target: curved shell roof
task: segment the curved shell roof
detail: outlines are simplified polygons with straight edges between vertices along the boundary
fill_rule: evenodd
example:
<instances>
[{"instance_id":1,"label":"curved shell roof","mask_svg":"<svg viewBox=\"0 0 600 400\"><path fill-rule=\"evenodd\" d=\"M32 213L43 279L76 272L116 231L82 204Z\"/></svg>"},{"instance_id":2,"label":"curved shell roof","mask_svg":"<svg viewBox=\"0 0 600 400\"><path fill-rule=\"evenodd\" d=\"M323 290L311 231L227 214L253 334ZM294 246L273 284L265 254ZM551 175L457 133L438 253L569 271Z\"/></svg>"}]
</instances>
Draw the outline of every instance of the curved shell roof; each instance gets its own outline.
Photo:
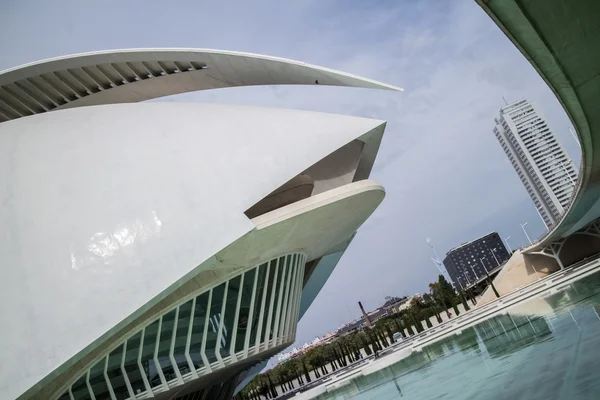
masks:
<instances>
[{"instance_id":1,"label":"curved shell roof","mask_svg":"<svg viewBox=\"0 0 600 400\"><path fill-rule=\"evenodd\" d=\"M87 53L60 57L29 64L0 72L0 122L59 109L93 105L137 102L175 94L203 90L238 86L295 84L343 86L395 90L403 89L372 80L329 69L291 60L247 53L202 49L133 49Z\"/></svg>"},{"instance_id":2,"label":"curved shell roof","mask_svg":"<svg viewBox=\"0 0 600 400\"><path fill-rule=\"evenodd\" d=\"M338 242L346 242L358 226L349 224L358 216L366 217L371 211L361 201L338 208L349 215L334 223L318 212L310 226L313 232L298 228L308 222L294 217L300 204L270 214L280 220L286 215L293 226L274 225L276 232L263 219L249 220L243 212L299 173L355 139L365 139L364 162L372 163L369 146L375 153L385 126L384 121L303 111L202 103L149 102L78 108L33 116L0 124L0 179L7 183L0 188L0 224L8 234L0 235L3 265L19 267L2 269L0 300L15 306L0 308L0 318L10 321L14 329L4 330L0 342L3 365L11 365L0 374L0 392L7 398L28 397L44 388L64 383L56 377L77 364L80 368L101 347L155 305L162 307L169 295L179 296L184 284L202 270L213 273L261 262L261 258L300 250L314 260ZM277 237L276 244L256 254L258 240L270 232ZM383 191L372 185L373 201L368 203L375 207L382 198ZM315 206L321 195L305 199L303 207ZM30 363L31 343L35 343L36 363ZM238 239L243 251L235 252L232 246ZM337 191L329 191L331 201L339 199ZM334 206L323 202L323 212ZM362 178L368 178L368 167Z\"/></svg>"}]
</instances>

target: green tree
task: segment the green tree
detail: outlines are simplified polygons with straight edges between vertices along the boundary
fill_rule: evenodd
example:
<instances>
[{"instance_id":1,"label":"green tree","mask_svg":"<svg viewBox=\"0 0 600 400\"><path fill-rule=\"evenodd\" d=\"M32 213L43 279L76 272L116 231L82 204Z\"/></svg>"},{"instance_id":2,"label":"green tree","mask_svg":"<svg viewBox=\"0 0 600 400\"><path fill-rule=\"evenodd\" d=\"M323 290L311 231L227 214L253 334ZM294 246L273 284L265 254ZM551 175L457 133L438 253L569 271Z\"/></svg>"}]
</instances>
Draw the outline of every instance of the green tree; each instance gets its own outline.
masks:
<instances>
[{"instance_id":1,"label":"green tree","mask_svg":"<svg viewBox=\"0 0 600 400\"><path fill-rule=\"evenodd\" d=\"M458 303L458 298L453 286L448 282L441 273L438 277L438 282L440 289L441 293L446 301L448 302L450 306L454 305L454 304Z\"/></svg>"},{"instance_id":2,"label":"green tree","mask_svg":"<svg viewBox=\"0 0 600 400\"><path fill-rule=\"evenodd\" d=\"M306 364L304 359L304 355L303 355L299 357L299 360L302 367L302 370L304 374L306 382L309 383L311 382L311 378L309 372L309 370Z\"/></svg>"},{"instance_id":3,"label":"green tree","mask_svg":"<svg viewBox=\"0 0 600 400\"><path fill-rule=\"evenodd\" d=\"M449 319L451 315L448 310L449 307L447 302L448 300L448 293L445 292L443 285L438 282L434 282L429 284L430 291L432 296L435 300L435 301L442 309L446 314Z\"/></svg>"},{"instance_id":4,"label":"green tree","mask_svg":"<svg viewBox=\"0 0 600 400\"><path fill-rule=\"evenodd\" d=\"M431 314L435 316L438 323L441 323L442 321L441 317L439 313L439 307L434 299L430 294L424 292L423 297L423 302L424 306L431 310ZM427 326L431 325L430 321Z\"/></svg>"},{"instance_id":5,"label":"green tree","mask_svg":"<svg viewBox=\"0 0 600 400\"><path fill-rule=\"evenodd\" d=\"M459 293L460 299L463 305L463 307L465 311L469 311L470 309L470 308L465 297L465 295L464 291L460 291Z\"/></svg>"},{"instance_id":6,"label":"green tree","mask_svg":"<svg viewBox=\"0 0 600 400\"><path fill-rule=\"evenodd\" d=\"M366 355L369 356L373 354L373 350L370 346L370 340L365 332L364 331L357 334L357 338L359 342L360 342L362 346L361 346L365 351Z\"/></svg>"}]
</instances>

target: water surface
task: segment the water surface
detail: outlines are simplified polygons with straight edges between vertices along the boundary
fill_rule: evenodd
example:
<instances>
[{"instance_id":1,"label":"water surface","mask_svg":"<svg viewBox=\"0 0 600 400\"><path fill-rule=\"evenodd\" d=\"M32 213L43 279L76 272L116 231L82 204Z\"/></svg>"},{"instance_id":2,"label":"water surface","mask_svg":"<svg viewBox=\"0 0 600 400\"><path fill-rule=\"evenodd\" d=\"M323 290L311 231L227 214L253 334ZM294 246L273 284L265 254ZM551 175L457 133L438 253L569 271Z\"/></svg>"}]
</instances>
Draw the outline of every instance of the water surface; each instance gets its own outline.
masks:
<instances>
[{"instance_id":1,"label":"water surface","mask_svg":"<svg viewBox=\"0 0 600 400\"><path fill-rule=\"evenodd\" d=\"M600 272L572 283L564 289L550 296L531 299L475 326L464 330L461 335L455 335L428 346L393 365L367 376L357 377L344 386L315 398L319 400L342 399L354 399L359 400L378 399L508 399L566 399L570 400L589 399L600 400Z\"/></svg>"}]
</instances>

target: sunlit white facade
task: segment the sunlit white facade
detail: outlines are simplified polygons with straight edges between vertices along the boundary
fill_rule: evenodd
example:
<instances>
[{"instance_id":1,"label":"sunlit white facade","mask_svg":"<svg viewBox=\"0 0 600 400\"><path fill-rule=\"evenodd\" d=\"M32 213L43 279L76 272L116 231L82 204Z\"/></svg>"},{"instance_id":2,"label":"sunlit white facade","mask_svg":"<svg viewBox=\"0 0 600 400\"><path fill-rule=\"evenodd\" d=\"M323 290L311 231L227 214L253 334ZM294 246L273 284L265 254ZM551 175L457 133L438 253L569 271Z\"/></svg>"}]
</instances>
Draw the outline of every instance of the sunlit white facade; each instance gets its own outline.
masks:
<instances>
[{"instance_id":1,"label":"sunlit white facade","mask_svg":"<svg viewBox=\"0 0 600 400\"><path fill-rule=\"evenodd\" d=\"M294 342L298 320L309 307L361 226L385 197L384 189L369 177L385 127L385 121L301 111L228 105L141 101L171 94L222 87L265 84L312 84L397 89L384 84L303 63L255 55L208 50L179 49L173 50L134 50L85 54L44 61L0 73L0 246L2 277L0 281L1 318L14 328L1 331L0 393L8 399L131 399L226 398L266 360Z\"/></svg>"}]
</instances>

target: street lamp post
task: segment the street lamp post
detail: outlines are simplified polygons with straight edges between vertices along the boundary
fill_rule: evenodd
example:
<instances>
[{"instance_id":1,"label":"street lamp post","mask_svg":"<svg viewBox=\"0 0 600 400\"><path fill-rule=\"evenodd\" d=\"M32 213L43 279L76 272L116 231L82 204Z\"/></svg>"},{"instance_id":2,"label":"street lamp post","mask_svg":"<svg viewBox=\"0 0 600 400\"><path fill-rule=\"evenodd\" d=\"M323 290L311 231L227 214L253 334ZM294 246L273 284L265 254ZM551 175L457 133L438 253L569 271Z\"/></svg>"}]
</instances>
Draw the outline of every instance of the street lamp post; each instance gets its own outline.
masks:
<instances>
[{"instance_id":1,"label":"street lamp post","mask_svg":"<svg viewBox=\"0 0 600 400\"><path fill-rule=\"evenodd\" d=\"M457 292L458 292L465 289L460 279L460 276L461 275L457 276L456 282L453 281L454 285L455 288ZM457 286L457 283L460 287L460 291L459 288Z\"/></svg>"},{"instance_id":2,"label":"street lamp post","mask_svg":"<svg viewBox=\"0 0 600 400\"><path fill-rule=\"evenodd\" d=\"M512 254L512 250L510 245L509 244L508 239L512 238L509 236L505 238L504 239L504 240L509 250L509 253Z\"/></svg>"},{"instance_id":3,"label":"street lamp post","mask_svg":"<svg viewBox=\"0 0 600 400\"><path fill-rule=\"evenodd\" d=\"M465 294L466 295L468 300L469 296L469 295L467 291L464 287L461 282L461 276L457 277L457 281L460 286L460 290L457 288L458 295L462 302L464 311L466 312L470 309L465 298Z\"/></svg>"},{"instance_id":4,"label":"street lamp post","mask_svg":"<svg viewBox=\"0 0 600 400\"><path fill-rule=\"evenodd\" d=\"M500 296L493 283L485 267L485 264L483 263L483 259L487 257L482 257L484 258L479 258L481 263L484 268L484 269L486 272L486 278L488 285L490 285L496 297L497 298L501 297ZM496 261L498 261L497 258Z\"/></svg>"},{"instance_id":5,"label":"street lamp post","mask_svg":"<svg viewBox=\"0 0 600 400\"><path fill-rule=\"evenodd\" d=\"M541 213L537 207L537 205L535 208L538 214L538 215L542 221L544 225L546 228L546 230L549 230L549 228L541 214Z\"/></svg>"},{"instance_id":6,"label":"street lamp post","mask_svg":"<svg viewBox=\"0 0 600 400\"><path fill-rule=\"evenodd\" d=\"M461 270L467 284L467 288L466 288L468 291L469 286L473 286L475 282L475 281L472 283L470 278L468 274L468 273L465 272L465 269L461 268ZM463 265L464 267L464 264Z\"/></svg>"},{"instance_id":7,"label":"street lamp post","mask_svg":"<svg viewBox=\"0 0 600 400\"><path fill-rule=\"evenodd\" d=\"M477 282L477 281L479 278L476 273L472 265L469 265L471 269L474 274L474 280L476 284ZM485 268L484 269L485 271Z\"/></svg>"},{"instance_id":8,"label":"street lamp post","mask_svg":"<svg viewBox=\"0 0 600 400\"><path fill-rule=\"evenodd\" d=\"M500 265L499 261L496 256L495 254L496 250L496 248L492 248L494 249L491 249L492 254L494 258L497 263L497 266L500 267Z\"/></svg>"},{"instance_id":9,"label":"street lamp post","mask_svg":"<svg viewBox=\"0 0 600 400\"><path fill-rule=\"evenodd\" d=\"M530 244L532 244L532 242L530 238L525 229L525 226L529 223L527 222L523 223L525 224L520 224L521 227Z\"/></svg>"},{"instance_id":10,"label":"street lamp post","mask_svg":"<svg viewBox=\"0 0 600 400\"><path fill-rule=\"evenodd\" d=\"M485 257L481 257L483 258L479 258L480 261L485 272L487 273L487 271L484 261L483 263L483 259L487 258Z\"/></svg>"},{"instance_id":11,"label":"street lamp post","mask_svg":"<svg viewBox=\"0 0 600 400\"><path fill-rule=\"evenodd\" d=\"M474 296L470 290L468 286L467 287L465 290L466 293L469 298L470 296L470 299L473 305L476 305L477 303ZM471 282L469 278L468 277L468 273L467 275L462 267L461 270L461 271L466 280L468 285L471 286ZM464 264L461 264L461 266L464 266Z\"/></svg>"},{"instance_id":12,"label":"street lamp post","mask_svg":"<svg viewBox=\"0 0 600 400\"><path fill-rule=\"evenodd\" d=\"M464 265L465 264L461 264L460 267L460 271L462 274L464 278L465 282L467 284L467 288L470 284L470 278L469 280L467 274L465 274Z\"/></svg>"},{"instance_id":13,"label":"street lamp post","mask_svg":"<svg viewBox=\"0 0 600 400\"><path fill-rule=\"evenodd\" d=\"M571 176L569 172L565 166L563 162L564 161L559 161L559 165L561 166L563 170L567 175L570 181L574 188L576 186L575 182Z\"/></svg>"}]
</instances>

